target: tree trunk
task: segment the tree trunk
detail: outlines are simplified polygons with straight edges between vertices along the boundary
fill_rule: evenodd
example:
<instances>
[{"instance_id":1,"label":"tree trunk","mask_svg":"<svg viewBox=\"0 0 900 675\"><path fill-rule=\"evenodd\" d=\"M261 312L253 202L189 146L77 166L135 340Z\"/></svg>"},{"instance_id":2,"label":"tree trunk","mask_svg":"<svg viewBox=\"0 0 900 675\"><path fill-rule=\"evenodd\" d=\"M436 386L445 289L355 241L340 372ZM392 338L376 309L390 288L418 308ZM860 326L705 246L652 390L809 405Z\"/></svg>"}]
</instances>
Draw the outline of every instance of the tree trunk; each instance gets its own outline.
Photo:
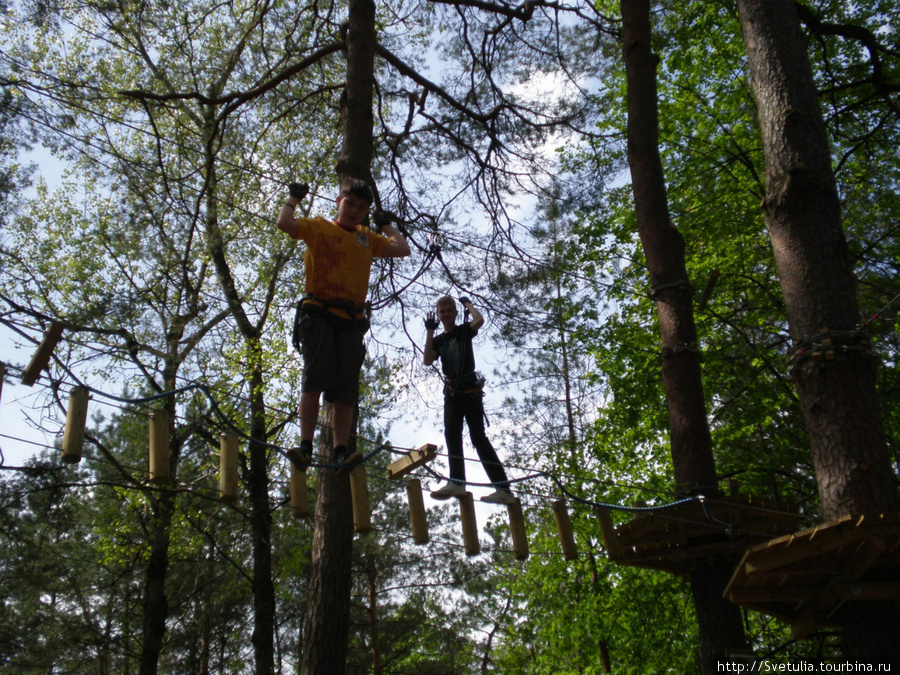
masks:
<instances>
[{"instance_id":1,"label":"tree trunk","mask_svg":"<svg viewBox=\"0 0 900 675\"><path fill-rule=\"evenodd\" d=\"M668 404L671 451L677 491L682 494L700 493L714 494L719 490L702 386L700 363L691 297L684 256L685 246L682 236L670 221L664 177L658 146L658 118L656 80L657 56L651 52L649 0L622 0L624 51L628 89L628 157L631 173L638 228L650 275L652 296L656 299L662 343L662 375ZM700 638L700 663L702 673L715 673L720 662L724 661L726 648L745 648L746 642L739 609L722 598L722 594L732 572L729 561L723 560L691 575L691 588L697 613Z\"/></svg>"},{"instance_id":2,"label":"tree trunk","mask_svg":"<svg viewBox=\"0 0 900 675\"><path fill-rule=\"evenodd\" d=\"M874 362L858 329L860 321L852 266L842 228L840 208L826 132L796 10L792 0L740 0L738 6L758 108L766 162L767 191L764 206L767 229L772 242L794 346L793 371L810 439L823 515L827 521L848 513L876 513L898 510L896 482L890 466L876 392ZM828 345L837 349L826 354Z\"/></svg>"},{"instance_id":3,"label":"tree trunk","mask_svg":"<svg viewBox=\"0 0 900 675\"><path fill-rule=\"evenodd\" d=\"M164 641L168 609L166 590L166 581L168 569L170 537L170 529L174 507L175 493L165 489L152 502L150 508L150 552L145 575L144 590L143 628L139 675L155 675L158 671L158 664Z\"/></svg>"},{"instance_id":4,"label":"tree trunk","mask_svg":"<svg viewBox=\"0 0 900 675\"><path fill-rule=\"evenodd\" d=\"M318 489L315 510L315 525L311 556L311 566L301 668L301 675L344 675L349 629L353 525L352 503L348 475L336 476L334 469L321 469L318 473ZM320 428L320 451L324 457L331 457L332 435L330 429L331 420L330 416L331 406L324 406ZM349 446L352 452L356 444L355 434L351 434Z\"/></svg>"},{"instance_id":5,"label":"tree trunk","mask_svg":"<svg viewBox=\"0 0 900 675\"><path fill-rule=\"evenodd\" d=\"M372 656L372 669L373 675L384 675L384 670L382 660L380 640L380 628L378 612L378 576L376 566L371 563L367 565L367 586L370 635L370 649Z\"/></svg>"},{"instance_id":6,"label":"tree trunk","mask_svg":"<svg viewBox=\"0 0 900 675\"><path fill-rule=\"evenodd\" d=\"M271 532L272 528L272 517L269 493L269 455L267 446L252 439L266 439L265 408L263 397L264 387L260 361L251 355L248 376L248 380L251 384L251 440L249 444L249 474L248 485L253 553L253 584L254 626L252 637L257 675L268 675L275 671L275 590L273 581ZM251 345L258 348L258 340L251 340ZM259 350L253 349L250 354L261 354Z\"/></svg>"},{"instance_id":7,"label":"tree trunk","mask_svg":"<svg viewBox=\"0 0 900 675\"><path fill-rule=\"evenodd\" d=\"M269 454L266 446L267 436L263 370L260 342L261 328L251 322L244 310L226 255L225 244L219 225L218 212L219 201L216 156L212 150L216 136L215 110L211 107L204 109L204 132L208 140L205 172L208 186L206 202L206 224L207 246L214 263L219 283L242 338L248 359L244 377L250 384L250 429L248 485L251 533L253 552L253 587L254 625L251 640L254 649L255 671L257 675L269 675L274 672L275 656L275 592L272 577L272 552L271 548L272 510L269 494Z\"/></svg>"},{"instance_id":8,"label":"tree trunk","mask_svg":"<svg viewBox=\"0 0 900 675\"><path fill-rule=\"evenodd\" d=\"M375 5L373 0L350 0L347 35L347 69L346 84L341 101L341 114L343 130L342 150L336 168L339 179L342 183L348 178L358 178L370 182L374 192L375 188L371 173L371 165L374 145L372 132L374 123L373 109L374 81L374 63L376 39L375 18Z\"/></svg>"},{"instance_id":9,"label":"tree trunk","mask_svg":"<svg viewBox=\"0 0 900 675\"><path fill-rule=\"evenodd\" d=\"M822 513L825 521L849 514L898 512L896 478L891 467L878 403L875 368L865 336L861 334L854 276L841 222L840 204L832 168L829 144L794 0L738 0L738 9L758 108L766 165L767 186L764 213L782 287L793 345L791 357L792 370L809 436ZM844 632L844 656L862 661L896 662L900 657L897 610L893 603L846 603L837 614Z\"/></svg>"},{"instance_id":10,"label":"tree trunk","mask_svg":"<svg viewBox=\"0 0 900 675\"><path fill-rule=\"evenodd\" d=\"M308 606L301 669L302 675L340 675L345 672L352 582L351 565L353 529L352 505L348 475L337 477L334 471L326 469L319 472ZM341 113L343 129L343 146L337 166L338 178L342 185L350 178L361 178L372 183L371 166L373 151L373 128L374 60L376 39L375 20L375 5L373 0L350 0L347 33L347 74L345 90L341 100ZM327 404L322 408L320 447L327 457L331 456L331 434L325 421L330 418L331 406ZM351 451L355 450L357 410L354 414L351 437L348 445Z\"/></svg>"},{"instance_id":11,"label":"tree trunk","mask_svg":"<svg viewBox=\"0 0 900 675\"><path fill-rule=\"evenodd\" d=\"M159 660L164 644L168 607L166 590L169 556L171 524L175 507L176 491L163 489L157 493L149 492L150 510L150 521L147 525L150 539L150 553L145 574L143 607L143 628L139 670L140 675L155 675L158 671ZM175 413L173 400L169 399L165 409L168 414L168 436L170 440L169 481L174 482L179 453L175 433ZM173 374L165 380L169 391L175 388L175 378Z\"/></svg>"}]
</instances>

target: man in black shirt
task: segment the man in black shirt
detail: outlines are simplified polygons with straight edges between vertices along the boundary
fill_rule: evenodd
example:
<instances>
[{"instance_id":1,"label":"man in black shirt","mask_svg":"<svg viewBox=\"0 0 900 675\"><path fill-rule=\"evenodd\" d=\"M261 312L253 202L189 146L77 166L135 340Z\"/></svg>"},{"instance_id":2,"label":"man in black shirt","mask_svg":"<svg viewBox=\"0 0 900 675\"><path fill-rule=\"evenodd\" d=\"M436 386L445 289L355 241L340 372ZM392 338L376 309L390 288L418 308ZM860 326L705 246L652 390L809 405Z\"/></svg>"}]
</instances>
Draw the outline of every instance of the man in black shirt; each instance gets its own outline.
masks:
<instances>
[{"instance_id":1,"label":"man in black shirt","mask_svg":"<svg viewBox=\"0 0 900 675\"><path fill-rule=\"evenodd\" d=\"M464 420L468 427L471 440L490 480L496 491L480 499L487 503L514 504L515 498L509 488L508 479L496 453L485 433L485 418L483 404L483 379L476 373L472 341L485 319L466 297L459 300L471 315L471 321L456 325L458 313L455 301L446 295L436 302L437 319L434 312L429 312L425 320L426 336L424 351L424 362L427 367L439 358L444 376L444 415L445 437L449 457L450 480L445 486L430 495L440 500L463 496L466 492L462 433ZM444 332L434 337L434 332L439 325L443 325Z\"/></svg>"}]
</instances>

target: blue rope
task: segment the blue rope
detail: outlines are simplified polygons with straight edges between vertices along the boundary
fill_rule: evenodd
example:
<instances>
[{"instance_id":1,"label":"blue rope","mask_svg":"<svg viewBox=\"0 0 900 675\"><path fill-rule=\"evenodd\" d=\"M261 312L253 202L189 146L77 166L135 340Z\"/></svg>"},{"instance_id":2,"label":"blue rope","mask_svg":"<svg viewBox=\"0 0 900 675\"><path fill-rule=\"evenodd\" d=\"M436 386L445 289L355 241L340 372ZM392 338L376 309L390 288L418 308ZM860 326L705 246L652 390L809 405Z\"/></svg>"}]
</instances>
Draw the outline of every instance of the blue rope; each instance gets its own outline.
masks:
<instances>
[{"instance_id":1,"label":"blue rope","mask_svg":"<svg viewBox=\"0 0 900 675\"><path fill-rule=\"evenodd\" d=\"M651 513L671 509L687 503L696 502L700 504L703 511L707 518L711 523L729 531L733 530L733 525L724 522L715 518L709 510L705 495L694 495L663 504L650 506L626 506L619 504L595 501L581 497L570 492L557 476L549 472L539 471L519 478L507 480L511 484L532 480L536 478L548 478L554 482L561 493L574 502L592 507L632 513ZM449 480L426 464L423 468L434 477L440 480ZM477 483L463 480L462 484L480 487L492 487L493 483Z\"/></svg>"},{"instance_id":2,"label":"blue rope","mask_svg":"<svg viewBox=\"0 0 900 675\"><path fill-rule=\"evenodd\" d=\"M710 513L705 495L695 495L664 504L649 506L627 506L587 499L571 493L556 475L545 471L539 471L522 477L508 480L509 484L519 483L537 478L548 478L553 481L562 494L574 502L592 507L634 513L651 513L670 509L691 502L698 502L709 522L730 532L734 529L733 525L716 518ZM294 462L283 447L251 437L233 423L222 411L207 385L195 383L170 391L144 397L130 398L119 397L85 385L78 386L102 397L124 403L147 403L193 390L201 390L209 401L213 410L225 426L248 442L277 452L290 462ZM366 463L382 450L399 454L408 454L404 451L395 449L388 443L381 443L357 462L351 464L338 464L310 462L306 467L333 469L345 468L351 470ZM422 467L431 475L439 480L449 480L426 464ZM480 487L492 487L493 483L478 483L463 481L463 485L470 485ZM57 380L50 381L57 386L63 382Z\"/></svg>"}]
</instances>

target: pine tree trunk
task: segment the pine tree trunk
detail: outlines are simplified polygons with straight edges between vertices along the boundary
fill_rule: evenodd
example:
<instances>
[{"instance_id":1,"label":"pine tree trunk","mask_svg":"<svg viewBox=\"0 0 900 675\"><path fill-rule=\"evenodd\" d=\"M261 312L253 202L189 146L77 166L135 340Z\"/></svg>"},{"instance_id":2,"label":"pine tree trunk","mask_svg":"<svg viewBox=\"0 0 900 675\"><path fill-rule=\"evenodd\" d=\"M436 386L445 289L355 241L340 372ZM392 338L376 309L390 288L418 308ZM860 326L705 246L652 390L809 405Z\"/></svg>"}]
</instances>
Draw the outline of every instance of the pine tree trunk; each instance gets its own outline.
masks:
<instances>
[{"instance_id":1,"label":"pine tree trunk","mask_svg":"<svg viewBox=\"0 0 900 675\"><path fill-rule=\"evenodd\" d=\"M164 642L168 612L166 585L168 570L170 542L170 531L177 493L168 489L164 489L154 495L150 495L150 520L148 524L150 552L145 574L143 594L143 628L139 670L140 675L156 675ZM169 481L174 481L179 454L174 432L174 403L167 405L169 423L168 436L170 440ZM169 390L176 388L174 375L166 380Z\"/></svg>"},{"instance_id":2,"label":"pine tree trunk","mask_svg":"<svg viewBox=\"0 0 900 675\"><path fill-rule=\"evenodd\" d=\"M275 591L272 576L272 556L271 543L272 517L269 493L269 452L265 444L267 437L263 374L263 365L260 359L260 330L248 318L241 306L242 301L235 287L234 278L225 254L225 244L219 228L218 209L218 185L215 155L210 151L206 159L206 177L208 184L206 207L206 222L207 246L213 260L219 281L248 352L251 356L244 375L250 384L250 429L248 485L253 563L253 590L254 626L251 638L257 675L269 675L275 671ZM208 140L215 139L214 111L210 107L203 112L206 116L204 128ZM214 145L211 141L208 148Z\"/></svg>"},{"instance_id":3,"label":"pine tree trunk","mask_svg":"<svg viewBox=\"0 0 900 675\"><path fill-rule=\"evenodd\" d=\"M772 242L793 341L792 370L809 436L822 513L826 522L843 515L898 512L896 479L889 460L876 389L875 365L864 337L858 329L860 321L853 271L841 223L841 211L831 161L829 144L794 0L738 0L738 8L758 109L766 163L767 188L764 207L767 229ZM842 617L845 655L868 660L898 656L897 612L892 604L866 603L866 608L844 606ZM883 637L886 626L890 637Z\"/></svg>"},{"instance_id":4,"label":"pine tree trunk","mask_svg":"<svg viewBox=\"0 0 900 675\"><path fill-rule=\"evenodd\" d=\"M166 589L166 581L168 569L170 538L170 529L174 507L175 493L165 489L154 499L150 507L150 552L145 575L144 588L143 629L139 671L140 675L155 675L158 671L159 658L163 647L168 609Z\"/></svg>"},{"instance_id":5,"label":"pine tree trunk","mask_svg":"<svg viewBox=\"0 0 900 675\"><path fill-rule=\"evenodd\" d=\"M374 144L372 132L374 123L373 105L374 85L374 62L376 41L375 18L375 5L373 0L350 0L347 33L347 67L346 86L341 101L343 135L341 155L335 168L342 183L349 178L359 178L372 183L371 166Z\"/></svg>"},{"instance_id":6,"label":"pine tree trunk","mask_svg":"<svg viewBox=\"0 0 900 675\"><path fill-rule=\"evenodd\" d=\"M706 413L691 296L684 255L685 247L682 236L670 221L665 183L658 145L658 117L656 79L657 56L651 52L650 9L648 0L621 0L624 30L624 51L628 89L628 153L639 233L650 273L651 293L656 300L662 343L662 375L668 404L671 451L677 491L682 494L700 493L715 494L719 489ZM733 569L727 559L692 574L691 587L698 619L701 673L715 673L728 648L744 648L746 644L739 609L721 596Z\"/></svg>"},{"instance_id":7,"label":"pine tree trunk","mask_svg":"<svg viewBox=\"0 0 900 675\"><path fill-rule=\"evenodd\" d=\"M369 622L370 648L372 656L372 671L373 675L384 675L384 670L381 652L380 629L378 606L378 588L377 584L378 580L377 570L374 564L369 564L367 567L367 585Z\"/></svg>"},{"instance_id":8,"label":"pine tree trunk","mask_svg":"<svg viewBox=\"0 0 900 675\"><path fill-rule=\"evenodd\" d=\"M326 469L319 472L308 606L301 669L302 675L340 675L345 672L350 610L352 541L353 535L352 503L348 475L336 476L334 471ZM350 0L347 32L347 71L346 86L341 102L343 137L342 151L337 166L338 179L342 184L352 177L371 181L374 78L375 32L375 3L371 0ZM331 457L331 433L322 433L319 447ZM325 431L331 408L327 403L323 408L321 430ZM354 450L355 432L350 439L349 448ZM357 411L351 428L356 429Z\"/></svg>"},{"instance_id":9,"label":"pine tree trunk","mask_svg":"<svg viewBox=\"0 0 900 675\"><path fill-rule=\"evenodd\" d=\"M254 626L251 638L254 648L255 672L259 675L275 673L275 589L273 581L271 536L272 530L272 516L269 492L269 452L265 444L252 441L252 439L266 439L264 391L261 363L257 360L250 360L248 380L251 384L251 440L248 447L249 463L248 490L249 494L251 531L253 550L253 588ZM251 344L259 344L254 339Z\"/></svg>"},{"instance_id":10,"label":"pine tree trunk","mask_svg":"<svg viewBox=\"0 0 900 675\"><path fill-rule=\"evenodd\" d=\"M307 613L305 622L306 630L303 637L303 658L300 670L301 675L343 675L345 671L350 618L350 597L352 585L351 567L352 559L353 527L352 502L348 475L337 476L333 469L325 468L318 471L318 489L315 510L315 528L313 537ZM323 406L319 448L324 457L331 458L331 405ZM351 436L350 447L355 447L355 436Z\"/></svg>"}]
</instances>

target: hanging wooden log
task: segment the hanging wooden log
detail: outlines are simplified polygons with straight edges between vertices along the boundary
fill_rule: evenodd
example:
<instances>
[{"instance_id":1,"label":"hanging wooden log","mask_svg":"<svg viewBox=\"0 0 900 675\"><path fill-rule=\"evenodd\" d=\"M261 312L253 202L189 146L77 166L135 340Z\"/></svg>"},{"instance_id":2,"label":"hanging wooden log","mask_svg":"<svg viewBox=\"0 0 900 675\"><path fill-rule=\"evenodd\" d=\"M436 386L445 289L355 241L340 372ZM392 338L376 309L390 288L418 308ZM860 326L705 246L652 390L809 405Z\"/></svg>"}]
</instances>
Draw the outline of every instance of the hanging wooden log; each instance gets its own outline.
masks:
<instances>
[{"instance_id":1,"label":"hanging wooden log","mask_svg":"<svg viewBox=\"0 0 900 675\"><path fill-rule=\"evenodd\" d=\"M478 535L476 516L473 496L471 492L466 492L464 496L457 498L459 502L465 552L467 556L472 556L477 555L480 551L480 546Z\"/></svg>"},{"instance_id":2,"label":"hanging wooden log","mask_svg":"<svg viewBox=\"0 0 900 675\"><path fill-rule=\"evenodd\" d=\"M426 444L418 449L411 451L387 467L386 476L389 479L396 479L412 471L416 468L434 459L436 456L437 447L432 444Z\"/></svg>"},{"instance_id":3,"label":"hanging wooden log","mask_svg":"<svg viewBox=\"0 0 900 675\"><path fill-rule=\"evenodd\" d=\"M576 559L578 554L573 531L567 508L567 504L563 499L552 503L555 518L560 541L564 556L564 559L568 561Z\"/></svg>"},{"instance_id":4,"label":"hanging wooden log","mask_svg":"<svg viewBox=\"0 0 900 675\"><path fill-rule=\"evenodd\" d=\"M151 482L160 483L169 480L170 472L169 449L169 414L163 410L155 410L150 414L149 437L149 477Z\"/></svg>"},{"instance_id":5,"label":"hanging wooden log","mask_svg":"<svg viewBox=\"0 0 900 675\"><path fill-rule=\"evenodd\" d=\"M372 531L371 518L371 512L365 465L362 465L353 470L350 474L351 492L353 507L353 514L355 530L361 534L367 534Z\"/></svg>"},{"instance_id":6,"label":"hanging wooden log","mask_svg":"<svg viewBox=\"0 0 900 675\"><path fill-rule=\"evenodd\" d=\"M517 497L514 503L507 505L510 523L510 528L515 556L516 560L526 560L529 556L529 548L521 502Z\"/></svg>"},{"instance_id":7,"label":"hanging wooden log","mask_svg":"<svg viewBox=\"0 0 900 675\"><path fill-rule=\"evenodd\" d=\"M617 532L613 523L608 509L604 508L597 508L597 514L601 532L603 538L607 549L607 553L610 560L615 560L621 557L622 551Z\"/></svg>"},{"instance_id":8,"label":"hanging wooden log","mask_svg":"<svg viewBox=\"0 0 900 675\"><path fill-rule=\"evenodd\" d=\"M62 336L64 324L58 321L53 321L47 330L42 341L24 372L21 379L21 383L31 387L36 382L44 368L49 364L50 358L55 348Z\"/></svg>"},{"instance_id":9,"label":"hanging wooden log","mask_svg":"<svg viewBox=\"0 0 900 675\"><path fill-rule=\"evenodd\" d=\"M62 444L62 462L72 464L81 462L86 423L89 392L85 387L75 387L71 390L68 404L66 422Z\"/></svg>"},{"instance_id":10,"label":"hanging wooden log","mask_svg":"<svg viewBox=\"0 0 900 675\"><path fill-rule=\"evenodd\" d=\"M234 503L238 498L238 448L239 442L237 434L231 433L224 433L220 438L219 496L224 503Z\"/></svg>"},{"instance_id":11,"label":"hanging wooden log","mask_svg":"<svg viewBox=\"0 0 900 675\"><path fill-rule=\"evenodd\" d=\"M420 479L412 478L407 481L407 491L410 515L411 527L415 543L420 545L428 543L430 539L421 483Z\"/></svg>"},{"instance_id":12,"label":"hanging wooden log","mask_svg":"<svg viewBox=\"0 0 900 675\"><path fill-rule=\"evenodd\" d=\"M309 506L307 483L307 470L290 461L291 472L290 483L290 500L292 515L296 518L307 517L311 514Z\"/></svg>"}]
</instances>

